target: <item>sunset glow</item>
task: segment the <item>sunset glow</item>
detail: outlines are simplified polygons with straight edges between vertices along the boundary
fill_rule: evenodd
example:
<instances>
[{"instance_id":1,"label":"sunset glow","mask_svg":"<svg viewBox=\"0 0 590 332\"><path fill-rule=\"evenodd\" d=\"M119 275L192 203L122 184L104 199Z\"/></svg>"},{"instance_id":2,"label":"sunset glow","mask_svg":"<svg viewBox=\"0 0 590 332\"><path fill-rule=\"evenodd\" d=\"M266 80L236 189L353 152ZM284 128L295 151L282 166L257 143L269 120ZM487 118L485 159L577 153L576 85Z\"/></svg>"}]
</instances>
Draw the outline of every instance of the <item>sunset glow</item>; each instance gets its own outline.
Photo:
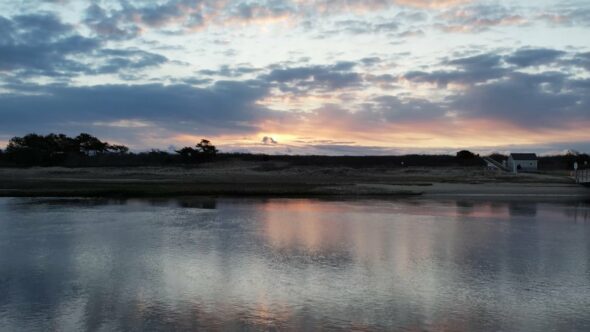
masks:
<instances>
[{"instance_id":1,"label":"sunset glow","mask_svg":"<svg viewBox=\"0 0 590 332\"><path fill-rule=\"evenodd\" d=\"M61 1L0 2L0 149L11 137L32 132L90 133L139 151L154 148L172 150L208 138L224 152L261 152L275 154L351 154L448 153L464 147L480 152L529 150L541 153L561 152L566 149L590 150L590 4L586 1L559 1L379 0L361 1L339 0L278 0L226 1L192 0L133 1L106 0L97 2Z\"/></svg>"}]
</instances>

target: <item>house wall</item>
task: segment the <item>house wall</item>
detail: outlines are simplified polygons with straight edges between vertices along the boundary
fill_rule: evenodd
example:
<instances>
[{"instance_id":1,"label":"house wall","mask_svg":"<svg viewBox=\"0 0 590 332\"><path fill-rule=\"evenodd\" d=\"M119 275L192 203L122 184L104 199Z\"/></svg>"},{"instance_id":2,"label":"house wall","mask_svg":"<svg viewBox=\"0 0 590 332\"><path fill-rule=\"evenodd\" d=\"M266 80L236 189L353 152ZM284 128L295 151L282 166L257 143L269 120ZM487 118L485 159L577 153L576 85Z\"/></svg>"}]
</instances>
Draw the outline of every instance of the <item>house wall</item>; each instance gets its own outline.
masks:
<instances>
[{"instance_id":1,"label":"house wall","mask_svg":"<svg viewBox=\"0 0 590 332\"><path fill-rule=\"evenodd\" d=\"M511 158L513 157L509 157L508 162L508 168L511 170L515 170L513 169L517 168L519 164L521 166L521 170L528 171L534 171L538 170L538 161L536 160L515 160Z\"/></svg>"}]
</instances>

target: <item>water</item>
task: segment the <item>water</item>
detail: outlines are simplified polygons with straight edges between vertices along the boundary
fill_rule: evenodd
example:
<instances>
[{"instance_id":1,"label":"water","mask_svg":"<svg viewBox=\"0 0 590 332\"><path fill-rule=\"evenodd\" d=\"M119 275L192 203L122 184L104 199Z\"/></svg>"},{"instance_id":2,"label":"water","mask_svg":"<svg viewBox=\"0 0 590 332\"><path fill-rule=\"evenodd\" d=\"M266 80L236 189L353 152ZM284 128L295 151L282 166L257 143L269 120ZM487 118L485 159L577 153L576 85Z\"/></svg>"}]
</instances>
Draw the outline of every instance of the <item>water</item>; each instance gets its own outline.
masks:
<instances>
[{"instance_id":1,"label":"water","mask_svg":"<svg viewBox=\"0 0 590 332\"><path fill-rule=\"evenodd\" d=\"M163 200L93 200L0 198L0 331L91 330L95 331L142 330L297 330L508 331L590 331L590 204L577 202L561 203L483 201L375 200L362 201L197 199Z\"/></svg>"}]
</instances>

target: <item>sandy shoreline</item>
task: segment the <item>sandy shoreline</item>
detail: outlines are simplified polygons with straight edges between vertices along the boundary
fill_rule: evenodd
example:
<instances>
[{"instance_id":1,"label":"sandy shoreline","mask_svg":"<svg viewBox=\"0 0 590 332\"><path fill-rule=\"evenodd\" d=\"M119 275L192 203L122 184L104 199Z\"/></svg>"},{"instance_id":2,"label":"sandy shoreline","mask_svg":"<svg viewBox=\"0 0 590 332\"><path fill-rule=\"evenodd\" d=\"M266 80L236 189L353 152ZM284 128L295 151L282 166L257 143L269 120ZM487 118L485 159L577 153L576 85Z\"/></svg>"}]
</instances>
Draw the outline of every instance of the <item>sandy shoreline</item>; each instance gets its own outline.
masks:
<instances>
[{"instance_id":1,"label":"sandy shoreline","mask_svg":"<svg viewBox=\"0 0 590 332\"><path fill-rule=\"evenodd\" d=\"M265 164L250 162L209 163L191 168L175 167L93 168L0 168L0 196L63 197L112 197L211 196L269 196L278 197L349 196L377 196L382 197L409 196L442 197L453 196L521 198L531 197L546 198L590 198L590 188L577 185L565 174L524 174L516 175L487 171L479 167L457 168L400 168L394 169L372 168L317 167L313 166L293 167L287 164Z\"/></svg>"}]
</instances>

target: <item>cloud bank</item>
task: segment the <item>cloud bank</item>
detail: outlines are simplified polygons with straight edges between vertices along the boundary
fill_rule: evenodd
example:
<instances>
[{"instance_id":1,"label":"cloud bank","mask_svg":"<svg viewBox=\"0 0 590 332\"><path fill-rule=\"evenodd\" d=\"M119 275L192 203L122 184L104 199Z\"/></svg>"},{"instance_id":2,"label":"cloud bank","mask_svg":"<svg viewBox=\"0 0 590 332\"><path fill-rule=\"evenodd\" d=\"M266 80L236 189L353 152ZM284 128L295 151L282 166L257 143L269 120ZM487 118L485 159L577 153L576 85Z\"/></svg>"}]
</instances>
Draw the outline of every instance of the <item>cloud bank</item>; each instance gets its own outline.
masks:
<instances>
[{"instance_id":1,"label":"cloud bank","mask_svg":"<svg viewBox=\"0 0 590 332\"><path fill-rule=\"evenodd\" d=\"M211 136L229 149L263 146L279 151L353 153L362 148L376 153L409 149L438 151L462 146L490 147L511 145L549 147L590 141L590 135L584 131L590 121L590 51L584 42L589 26L590 5L576 1L561 5L527 6L519 2L508 4L469 1L389 0L354 1L344 0L263 0L253 1L171 0L156 2L134 1L102 1L89 4L73 0L69 2L44 2L4 8L0 23L0 139L29 132L78 132L82 130L131 144L137 148L187 143L196 137ZM540 41L530 37L537 29L545 32L546 38ZM568 43L555 36L569 30Z\"/></svg>"}]
</instances>

